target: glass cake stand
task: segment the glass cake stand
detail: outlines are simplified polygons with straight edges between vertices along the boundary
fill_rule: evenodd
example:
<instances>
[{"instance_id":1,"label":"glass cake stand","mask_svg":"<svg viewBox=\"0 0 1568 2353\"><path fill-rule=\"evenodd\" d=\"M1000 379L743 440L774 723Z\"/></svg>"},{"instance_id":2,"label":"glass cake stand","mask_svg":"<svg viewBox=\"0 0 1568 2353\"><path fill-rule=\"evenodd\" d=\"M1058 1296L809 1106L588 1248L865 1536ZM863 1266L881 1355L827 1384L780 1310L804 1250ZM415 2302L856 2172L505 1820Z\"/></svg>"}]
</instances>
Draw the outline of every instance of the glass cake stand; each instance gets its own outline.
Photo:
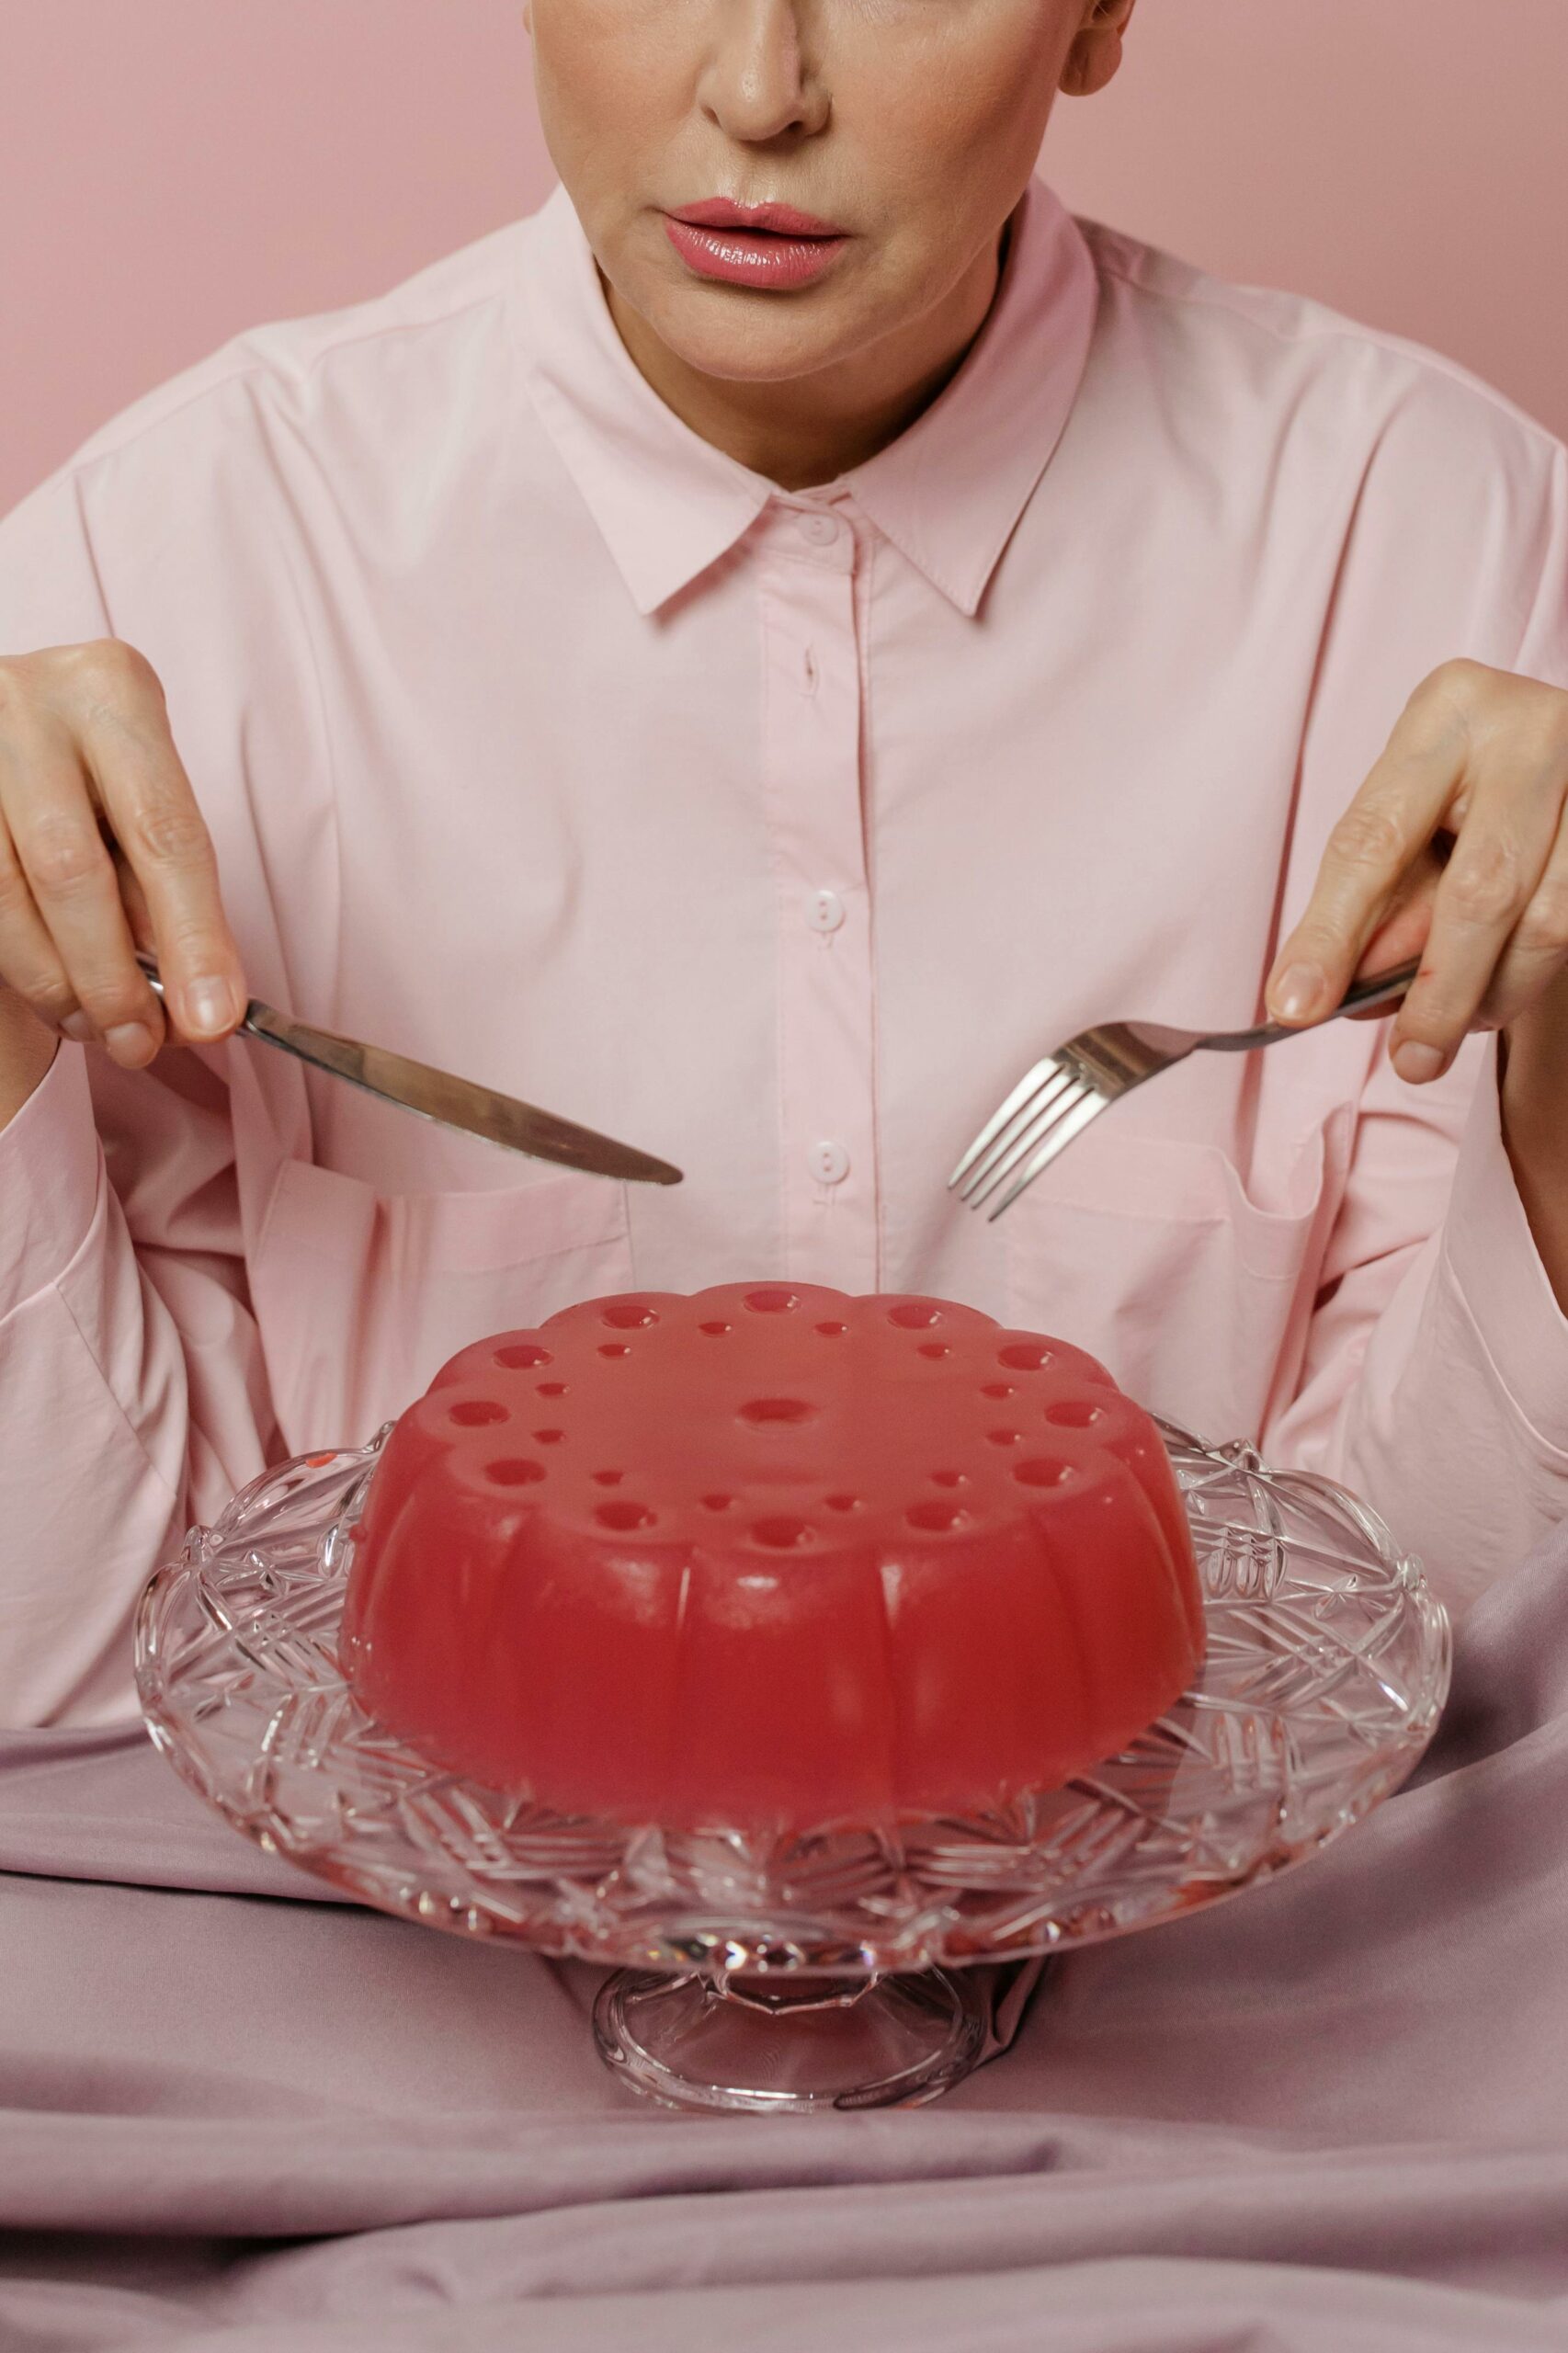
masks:
<instances>
[{"instance_id":1,"label":"glass cake stand","mask_svg":"<svg viewBox=\"0 0 1568 2353\"><path fill-rule=\"evenodd\" d=\"M562 1817L435 1768L364 1711L344 1681L335 1645L356 1521L382 1443L292 1460L250 1484L148 1585L137 1623L137 1681L153 1739L192 1788L257 1844L380 1908L468 1938L511 1939L546 1955L613 1965L594 2010L599 2052L631 2087L678 2108L790 2111L916 2104L938 2097L986 2055L995 1973L969 1964L1028 1961L1162 1922L1262 1881L1319 1850L1398 1788L1431 1737L1449 1686L1447 1615L1377 1517L1343 1489L1315 1474L1269 1472L1249 1444L1211 1445L1160 1422L1193 1530L1206 1602L1207 1655L1194 1686L1159 1722L1093 1774L974 1819L912 1819L893 1833L841 1827L788 1839Z\"/></svg>"}]
</instances>

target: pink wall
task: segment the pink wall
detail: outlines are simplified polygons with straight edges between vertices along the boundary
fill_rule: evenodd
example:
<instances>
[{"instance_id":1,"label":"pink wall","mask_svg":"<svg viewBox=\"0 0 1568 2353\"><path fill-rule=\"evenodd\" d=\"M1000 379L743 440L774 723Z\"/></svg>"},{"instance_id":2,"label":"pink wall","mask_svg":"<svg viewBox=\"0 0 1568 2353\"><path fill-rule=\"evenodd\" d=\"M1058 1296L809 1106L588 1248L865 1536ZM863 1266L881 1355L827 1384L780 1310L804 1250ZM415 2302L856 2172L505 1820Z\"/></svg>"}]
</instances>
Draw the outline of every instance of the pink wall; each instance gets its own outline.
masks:
<instances>
[{"instance_id":1,"label":"pink wall","mask_svg":"<svg viewBox=\"0 0 1568 2353\"><path fill-rule=\"evenodd\" d=\"M1568 438L1568 0L1142 0L1121 78L1098 100L1059 108L1048 153L1051 173L1078 210L1102 217L1231 277L1289 287L1451 354Z\"/></svg>"},{"instance_id":2,"label":"pink wall","mask_svg":"<svg viewBox=\"0 0 1568 2353\"><path fill-rule=\"evenodd\" d=\"M123 403L247 324L358 300L538 201L551 180L532 116L520 0L0 0L0 512ZM1143 0L1123 80L1103 99L1060 110L1049 167L1072 201L1224 271L1299 288L1454 353L1568 434L1568 0Z\"/></svg>"},{"instance_id":3,"label":"pink wall","mask_svg":"<svg viewBox=\"0 0 1568 2353\"><path fill-rule=\"evenodd\" d=\"M534 119L521 0L0 0L0 513L117 408L246 325L359 300L539 202L553 180Z\"/></svg>"}]
</instances>

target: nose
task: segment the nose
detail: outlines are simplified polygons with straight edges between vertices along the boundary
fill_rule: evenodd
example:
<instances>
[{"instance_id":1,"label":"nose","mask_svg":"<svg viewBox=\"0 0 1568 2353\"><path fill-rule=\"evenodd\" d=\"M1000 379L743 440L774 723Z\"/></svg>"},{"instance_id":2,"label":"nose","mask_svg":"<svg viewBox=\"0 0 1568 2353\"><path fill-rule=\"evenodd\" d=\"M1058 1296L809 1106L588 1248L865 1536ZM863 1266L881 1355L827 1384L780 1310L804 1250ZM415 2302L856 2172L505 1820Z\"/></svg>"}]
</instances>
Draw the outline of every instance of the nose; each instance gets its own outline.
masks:
<instances>
[{"instance_id":1,"label":"nose","mask_svg":"<svg viewBox=\"0 0 1568 2353\"><path fill-rule=\"evenodd\" d=\"M830 106L823 77L806 53L801 32L801 0L714 0L710 49L697 94L704 111L727 136L749 145L810 135L826 126Z\"/></svg>"}]
</instances>

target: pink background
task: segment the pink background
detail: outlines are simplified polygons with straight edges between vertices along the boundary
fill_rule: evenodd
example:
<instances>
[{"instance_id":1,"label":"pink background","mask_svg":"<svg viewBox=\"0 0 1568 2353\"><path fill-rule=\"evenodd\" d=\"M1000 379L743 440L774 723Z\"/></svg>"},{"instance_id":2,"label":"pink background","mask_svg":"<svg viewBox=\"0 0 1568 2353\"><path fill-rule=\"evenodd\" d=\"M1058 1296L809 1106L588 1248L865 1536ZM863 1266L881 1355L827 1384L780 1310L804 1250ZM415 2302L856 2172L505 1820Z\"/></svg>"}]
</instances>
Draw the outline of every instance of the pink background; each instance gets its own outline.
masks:
<instances>
[{"instance_id":1,"label":"pink background","mask_svg":"<svg viewBox=\"0 0 1568 2353\"><path fill-rule=\"evenodd\" d=\"M533 116L520 0L0 0L0 512L119 406L249 323L355 301L538 202L551 180ZM1072 202L1229 274L1299 288L1456 355L1568 434L1568 0L1142 0L1123 79L1102 99L1060 108L1047 165Z\"/></svg>"}]
</instances>

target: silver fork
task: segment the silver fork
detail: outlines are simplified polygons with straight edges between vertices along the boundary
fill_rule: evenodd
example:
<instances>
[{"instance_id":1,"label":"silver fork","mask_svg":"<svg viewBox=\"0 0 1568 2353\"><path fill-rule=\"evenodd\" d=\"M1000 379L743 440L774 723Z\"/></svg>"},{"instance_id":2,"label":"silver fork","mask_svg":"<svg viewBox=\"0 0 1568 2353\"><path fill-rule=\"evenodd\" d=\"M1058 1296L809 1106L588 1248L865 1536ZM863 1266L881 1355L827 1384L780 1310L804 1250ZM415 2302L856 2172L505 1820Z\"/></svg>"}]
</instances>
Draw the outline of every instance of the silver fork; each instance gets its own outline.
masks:
<instances>
[{"instance_id":1,"label":"silver fork","mask_svg":"<svg viewBox=\"0 0 1568 2353\"><path fill-rule=\"evenodd\" d=\"M998 1108L964 1153L948 1183L970 1207L977 1209L1011 1177L1007 1189L989 1215L994 1222L1088 1124L1133 1088L1200 1050L1240 1053L1274 1044L1350 1011L1404 995L1419 971L1419 958L1353 984L1335 1011L1307 1025L1271 1024L1234 1033L1203 1033L1138 1021L1098 1024L1075 1036L1035 1064Z\"/></svg>"}]
</instances>

